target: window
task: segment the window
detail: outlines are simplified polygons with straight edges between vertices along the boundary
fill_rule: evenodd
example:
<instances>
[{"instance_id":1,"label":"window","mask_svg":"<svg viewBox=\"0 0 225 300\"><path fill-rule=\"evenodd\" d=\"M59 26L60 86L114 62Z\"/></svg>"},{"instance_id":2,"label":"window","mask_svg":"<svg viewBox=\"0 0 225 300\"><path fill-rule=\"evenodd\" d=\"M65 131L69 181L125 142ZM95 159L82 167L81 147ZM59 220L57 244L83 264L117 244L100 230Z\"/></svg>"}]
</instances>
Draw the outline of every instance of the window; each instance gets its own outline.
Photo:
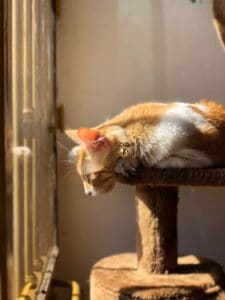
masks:
<instances>
[{"instance_id":1,"label":"window","mask_svg":"<svg viewBox=\"0 0 225 300\"><path fill-rule=\"evenodd\" d=\"M1 104L1 120L1 159L4 151L5 160L1 164L1 212L2 218L1 241L6 241L6 248L1 247L2 260L1 267L1 287L2 299L15 299L29 290L29 294L37 294L40 299L44 299L50 277L58 251L57 244L55 195L56 191L55 152L55 111L54 88L54 18L51 0L23 0L19 1L5 0L1 5L1 41L5 41L4 49L0 53L2 63L0 67L3 75L4 71L4 86L1 80L0 90L4 99ZM2 17L4 13L4 23Z\"/></svg>"}]
</instances>

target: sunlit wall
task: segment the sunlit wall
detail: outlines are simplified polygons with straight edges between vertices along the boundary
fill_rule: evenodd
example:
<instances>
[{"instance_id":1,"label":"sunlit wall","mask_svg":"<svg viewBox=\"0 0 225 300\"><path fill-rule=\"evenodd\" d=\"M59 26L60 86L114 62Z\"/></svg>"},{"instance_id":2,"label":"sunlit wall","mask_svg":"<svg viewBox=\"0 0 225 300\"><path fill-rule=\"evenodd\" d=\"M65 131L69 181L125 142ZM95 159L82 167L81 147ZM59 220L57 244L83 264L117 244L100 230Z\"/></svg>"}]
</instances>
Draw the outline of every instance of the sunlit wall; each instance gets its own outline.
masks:
<instances>
[{"instance_id":1,"label":"sunlit wall","mask_svg":"<svg viewBox=\"0 0 225 300\"><path fill-rule=\"evenodd\" d=\"M129 105L151 99L166 102L170 100L184 100L193 102L197 99L206 97L215 99L225 104L225 55L218 41L212 25L211 1L206 0L193 4L188 0L69 0L62 2L57 25L57 84L58 102L65 106L66 128L96 125ZM57 268L58 276L76 279L80 281L87 294L89 272L93 263L100 258L111 254L135 249L135 222L134 189L119 185L110 195L94 198L90 198L84 195L80 179L63 161L66 157L66 151L59 147L58 173L59 177L59 234L61 253ZM214 258L225 266L225 241L224 237L225 213L225 191L217 189L207 189L187 188L180 191L179 218L179 252L184 253L193 253Z\"/></svg>"}]
</instances>

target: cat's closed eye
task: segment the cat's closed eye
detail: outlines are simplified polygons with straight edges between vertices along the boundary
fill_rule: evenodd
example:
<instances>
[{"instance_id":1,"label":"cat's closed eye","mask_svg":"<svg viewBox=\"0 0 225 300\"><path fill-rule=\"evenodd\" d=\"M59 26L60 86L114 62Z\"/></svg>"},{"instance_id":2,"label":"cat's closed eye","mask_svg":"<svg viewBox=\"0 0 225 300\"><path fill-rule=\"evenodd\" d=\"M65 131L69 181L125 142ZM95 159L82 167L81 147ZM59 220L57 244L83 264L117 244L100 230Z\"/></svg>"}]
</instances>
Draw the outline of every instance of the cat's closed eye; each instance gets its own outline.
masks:
<instances>
[{"instance_id":1,"label":"cat's closed eye","mask_svg":"<svg viewBox=\"0 0 225 300\"><path fill-rule=\"evenodd\" d=\"M98 173L97 172L95 173L87 174L83 174L83 176L82 176L84 181L88 182L90 184L94 182L98 177Z\"/></svg>"},{"instance_id":2,"label":"cat's closed eye","mask_svg":"<svg viewBox=\"0 0 225 300\"><path fill-rule=\"evenodd\" d=\"M93 173L89 175L89 181L92 182L93 182L97 179L98 175L97 173Z\"/></svg>"},{"instance_id":3,"label":"cat's closed eye","mask_svg":"<svg viewBox=\"0 0 225 300\"><path fill-rule=\"evenodd\" d=\"M103 171L97 171L99 172L95 172L88 174L83 174L83 180L90 184L95 185L100 185L106 182L112 178L112 174L111 172Z\"/></svg>"}]
</instances>

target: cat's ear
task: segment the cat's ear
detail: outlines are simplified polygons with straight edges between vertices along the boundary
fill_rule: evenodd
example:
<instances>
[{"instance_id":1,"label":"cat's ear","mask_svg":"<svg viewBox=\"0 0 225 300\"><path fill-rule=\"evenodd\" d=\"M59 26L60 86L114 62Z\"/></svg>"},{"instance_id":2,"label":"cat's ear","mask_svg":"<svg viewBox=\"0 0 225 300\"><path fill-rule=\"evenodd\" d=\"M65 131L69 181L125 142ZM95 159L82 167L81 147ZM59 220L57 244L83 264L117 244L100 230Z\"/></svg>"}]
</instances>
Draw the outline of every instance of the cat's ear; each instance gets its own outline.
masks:
<instances>
[{"instance_id":1,"label":"cat's ear","mask_svg":"<svg viewBox=\"0 0 225 300\"><path fill-rule=\"evenodd\" d=\"M80 128L78 129L77 130L77 135L81 142L86 143L92 143L97 141L101 136L101 132L97 130L88 128Z\"/></svg>"},{"instance_id":2,"label":"cat's ear","mask_svg":"<svg viewBox=\"0 0 225 300\"><path fill-rule=\"evenodd\" d=\"M69 130L65 130L65 134L74 142L77 144L81 143L80 142L79 135L78 137L77 130L67 129Z\"/></svg>"},{"instance_id":3,"label":"cat's ear","mask_svg":"<svg viewBox=\"0 0 225 300\"><path fill-rule=\"evenodd\" d=\"M105 135L98 130L87 128L80 128L76 130L67 130L66 133L72 140L84 146L86 150L90 153L96 152L94 153L108 154L110 150L110 145L109 141Z\"/></svg>"},{"instance_id":4,"label":"cat's ear","mask_svg":"<svg viewBox=\"0 0 225 300\"><path fill-rule=\"evenodd\" d=\"M68 137L76 143L79 144L88 142L92 142L96 140L100 137L100 133L99 131L87 128L81 128L74 130L70 129L66 130L65 133Z\"/></svg>"}]
</instances>

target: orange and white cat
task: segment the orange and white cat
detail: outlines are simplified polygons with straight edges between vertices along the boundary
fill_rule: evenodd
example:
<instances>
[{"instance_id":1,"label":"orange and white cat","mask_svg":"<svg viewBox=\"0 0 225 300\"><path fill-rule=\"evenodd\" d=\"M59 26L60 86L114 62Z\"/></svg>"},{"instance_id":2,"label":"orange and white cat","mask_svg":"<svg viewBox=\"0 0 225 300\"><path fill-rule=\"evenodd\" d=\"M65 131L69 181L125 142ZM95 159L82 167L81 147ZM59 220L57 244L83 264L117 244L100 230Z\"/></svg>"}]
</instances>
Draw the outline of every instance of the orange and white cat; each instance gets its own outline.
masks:
<instances>
[{"instance_id":1,"label":"orange and white cat","mask_svg":"<svg viewBox=\"0 0 225 300\"><path fill-rule=\"evenodd\" d=\"M74 142L80 144L79 148L74 148L78 154L77 169L83 181L85 194L94 196L100 193L105 193L111 190L114 186L116 182L116 173L128 176L135 173L136 169L141 166L147 167L170 168L205 167L220 166L225 165L225 107L212 101L201 101L194 104L182 103L179 102L166 104L162 103L148 103L138 104L127 109L113 118L94 128L80 128L76 130L67 130L66 133Z\"/></svg>"}]
</instances>

